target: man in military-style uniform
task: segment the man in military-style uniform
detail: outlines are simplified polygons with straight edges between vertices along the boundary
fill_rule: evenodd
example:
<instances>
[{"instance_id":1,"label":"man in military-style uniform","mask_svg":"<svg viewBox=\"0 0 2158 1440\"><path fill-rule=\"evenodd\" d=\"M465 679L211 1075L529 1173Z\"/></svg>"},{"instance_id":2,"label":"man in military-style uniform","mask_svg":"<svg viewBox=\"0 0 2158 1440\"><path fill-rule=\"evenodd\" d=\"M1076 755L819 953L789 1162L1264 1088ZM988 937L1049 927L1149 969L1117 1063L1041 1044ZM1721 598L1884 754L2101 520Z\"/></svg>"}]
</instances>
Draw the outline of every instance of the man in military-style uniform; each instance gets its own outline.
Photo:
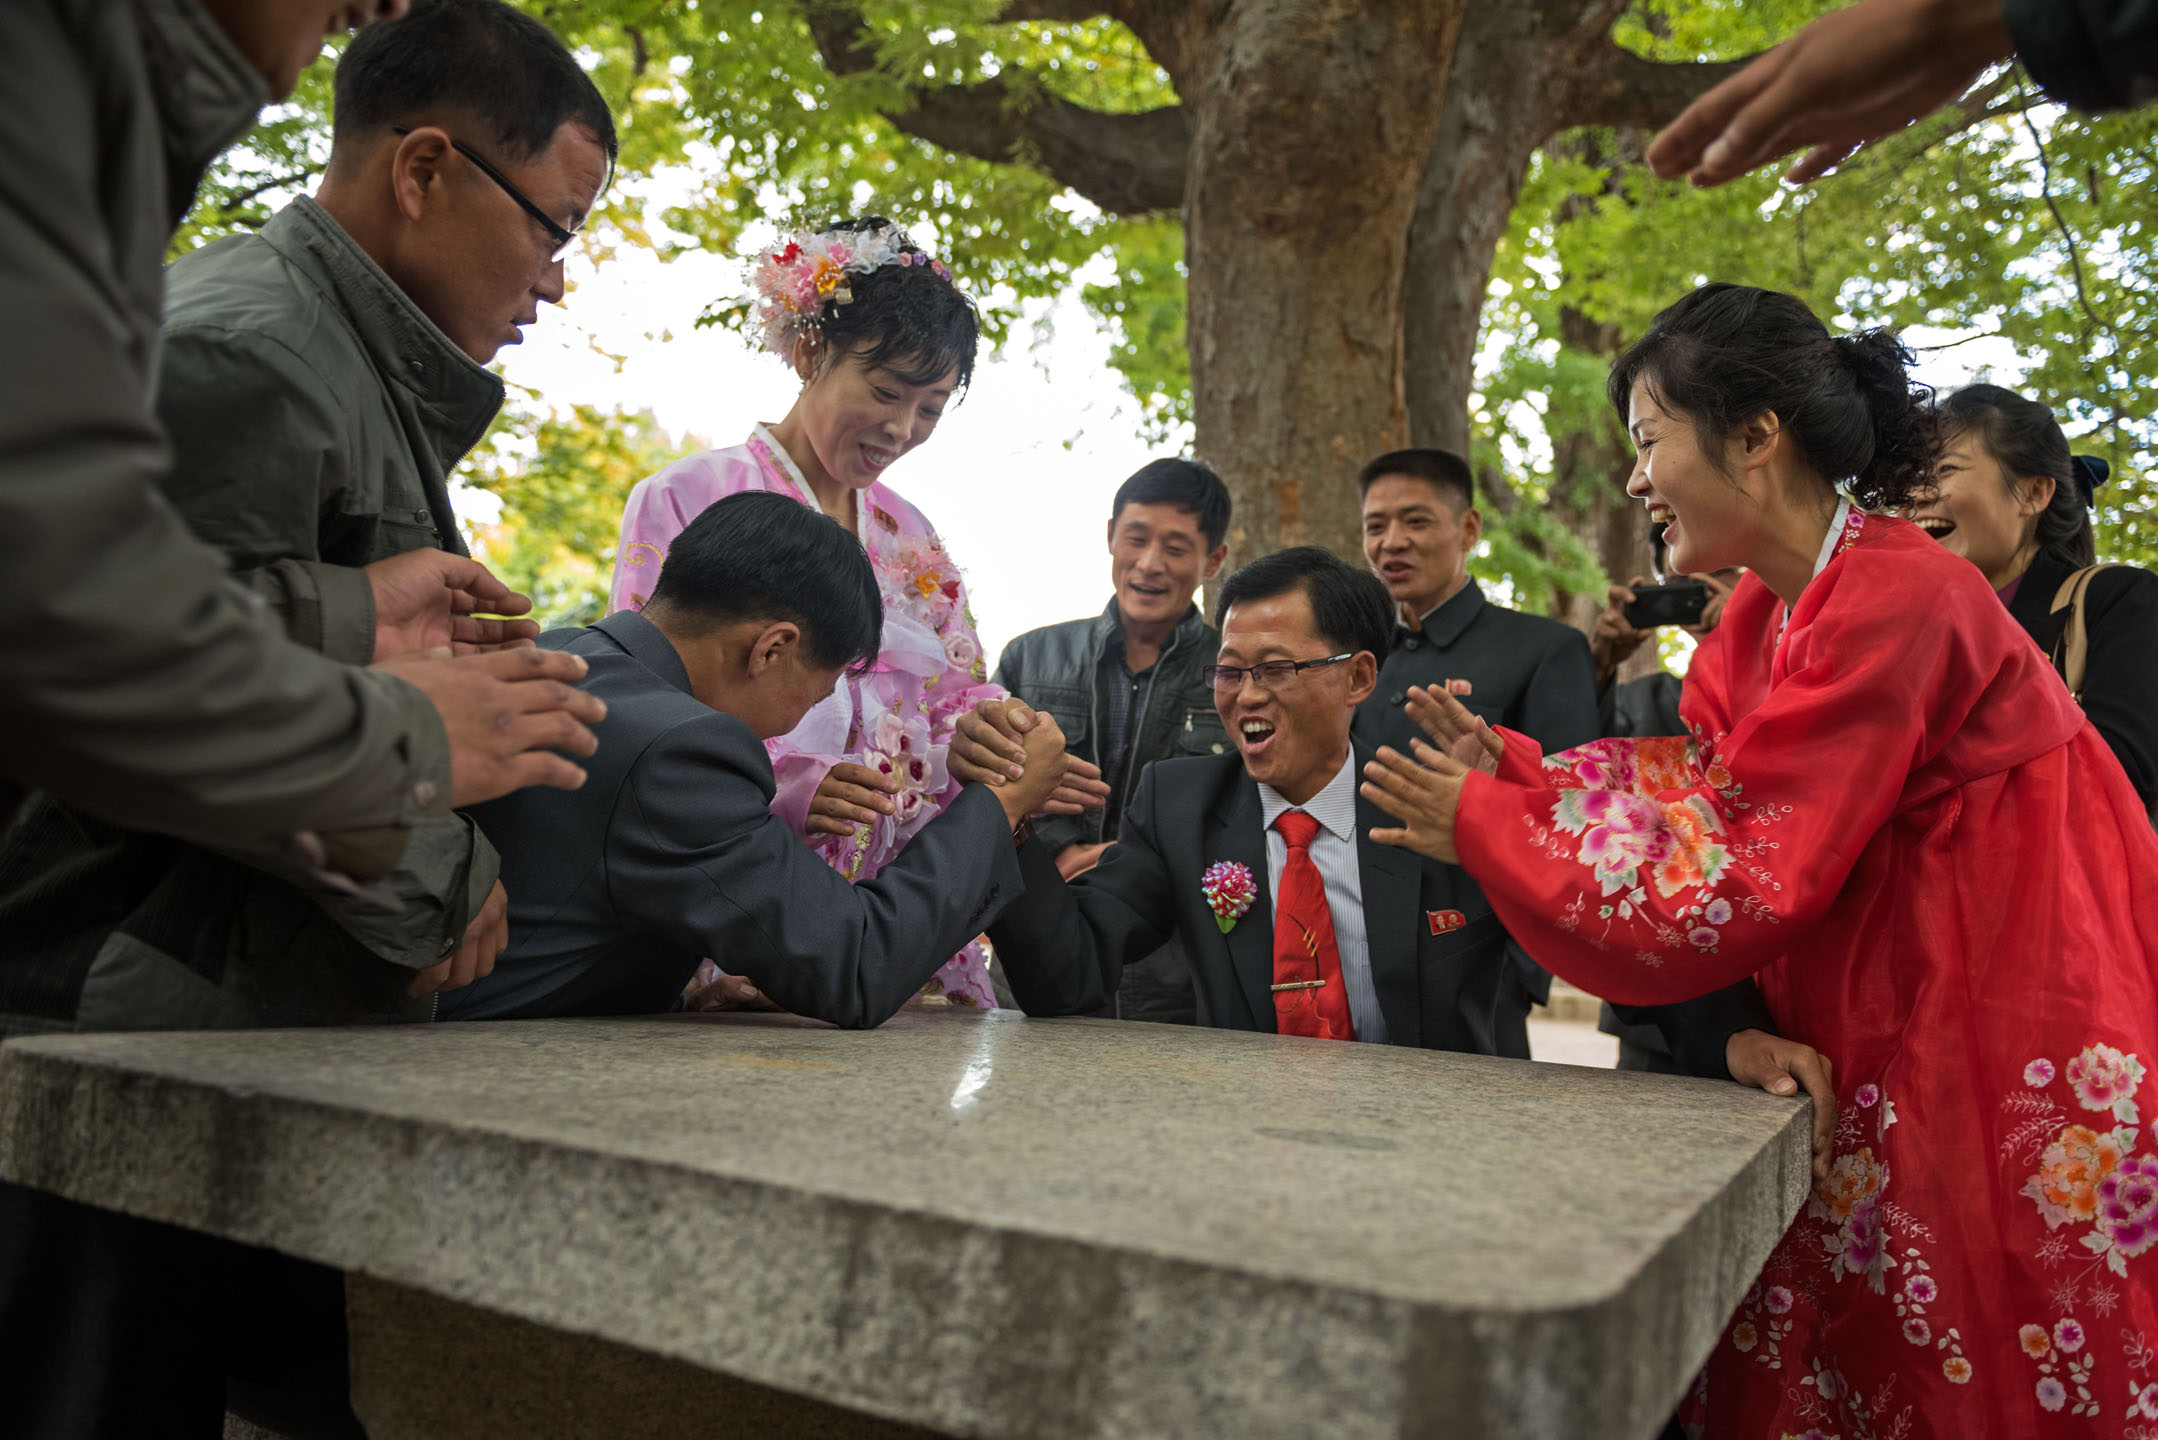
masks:
<instances>
[{"instance_id":1,"label":"man in military-style uniform","mask_svg":"<svg viewBox=\"0 0 2158 1440\"><path fill-rule=\"evenodd\" d=\"M1548 755L1601 735L1592 664L1586 638L1569 625L1490 604L1467 571L1467 561L1482 535L1471 470L1464 458L1440 449L1407 449L1380 455L1359 474L1365 557L1397 605L1397 628L1374 693L1358 707L1354 737L1369 749L1385 745L1410 754L1409 741L1421 733L1403 708L1412 685L1445 690L1493 726L1504 725L1535 740ZM1551 977L1518 950L1498 1005L1499 1054L1528 1059L1526 1017L1531 1006L1548 998Z\"/></svg>"}]
</instances>

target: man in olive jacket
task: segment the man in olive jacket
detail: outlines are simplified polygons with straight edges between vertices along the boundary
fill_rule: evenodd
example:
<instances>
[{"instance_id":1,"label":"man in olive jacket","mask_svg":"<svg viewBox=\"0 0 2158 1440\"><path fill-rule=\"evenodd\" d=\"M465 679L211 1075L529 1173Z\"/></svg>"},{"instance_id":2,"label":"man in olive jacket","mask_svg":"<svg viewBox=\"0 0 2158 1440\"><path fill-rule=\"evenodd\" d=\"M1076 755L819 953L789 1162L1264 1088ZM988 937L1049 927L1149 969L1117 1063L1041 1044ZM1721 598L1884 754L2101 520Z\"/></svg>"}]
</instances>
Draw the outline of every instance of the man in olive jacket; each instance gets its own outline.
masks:
<instances>
[{"instance_id":1,"label":"man in olive jacket","mask_svg":"<svg viewBox=\"0 0 2158 1440\"><path fill-rule=\"evenodd\" d=\"M1101 615L1028 631L1007 644L994 679L1011 694L1056 718L1073 756L1098 764L1110 792L1103 808L1037 819L1032 829L1068 880L1091 869L1118 834L1124 812L1149 762L1176 755L1222 755L1233 750L1200 672L1214 661L1220 638L1193 603L1199 586L1216 575L1224 561L1231 503L1225 484L1209 466L1188 459L1160 459L1143 467L1124 482L1114 497L1108 531L1113 597ZM1164 947L1123 970L1114 1005L1119 1018L1198 1024L1198 998L1180 942L1172 938Z\"/></svg>"},{"instance_id":2,"label":"man in olive jacket","mask_svg":"<svg viewBox=\"0 0 2158 1440\"><path fill-rule=\"evenodd\" d=\"M338 66L335 145L319 199L297 198L257 233L215 242L170 266L157 412L173 445L165 492L198 536L224 551L239 578L282 616L292 637L343 662L365 665L427 642L385 621L386 597L407 586L443 586L444 559L467 555L449 500L447 475L484 433L502 403L503 383L484 366L543 301L563 296L559 240L588 210L616 145L611 115L595 88L555 35L500 0L421 0L409 17L358 36ZM481 973L507 938L497 854L464 814L416 828L385 888L397 901L311 889L169 837L105 826L46 795L33 801L0 848L0 926L48 955L109 952L115 931L139 952L132 965L224 977L222 986L196 985L183 1014L141 1015L140 986L90 986L73 1017L82 1028L123 1028L147 1021L203 1027L427 1017L435 997L406 994L411 977L455 955ZM472 640L534 633L528 622L476 622ZM512 198L511 186L553 217L544 224Z\"/></svg>"}]
</instances>

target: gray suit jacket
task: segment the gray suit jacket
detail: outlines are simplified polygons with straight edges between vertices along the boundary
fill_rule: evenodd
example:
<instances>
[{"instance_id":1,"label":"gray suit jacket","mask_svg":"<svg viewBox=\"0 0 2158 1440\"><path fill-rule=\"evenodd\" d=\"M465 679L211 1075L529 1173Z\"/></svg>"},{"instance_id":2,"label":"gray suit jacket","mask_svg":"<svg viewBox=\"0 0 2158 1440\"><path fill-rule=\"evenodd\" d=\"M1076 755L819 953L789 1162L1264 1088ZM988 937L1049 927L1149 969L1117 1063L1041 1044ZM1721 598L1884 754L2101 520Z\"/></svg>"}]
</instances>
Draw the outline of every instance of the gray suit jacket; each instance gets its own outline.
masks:
<instances>
[{"instance_id":1,"label":"gray suit jacket","mask_svg":"<svg viewBox=\"0 0 2158 1440\"><path fill-rule=\"evenodd\" d=\"M1003 810L990 790L970 784L873 879L849 885L769 810L776 784L764 746L742 721L697 702L682 661L667 638L642 615L624 610L588 628L548 632L538 643L582 655L591 668L581 685L608 703L586 784L575 792L531 787L472 811L502 857L502 878L510 899L510 946L489 977L443 998L443 1019L656 1012L673 1007L702 956L750 979L787 1010L849 1027L870 1028L886 1019L1023 887Z\"/></svg>"},{"instance_id":2,"label":"gray suit jacket","mask_svg":"<svg viewBox=\"0 0 2158 1440\"><path fill-rule=\"evenodd\" d=\"M1274 1032L1271 903L1259 795L1238 754L1158 760L1143 774L1117 841L1095 869L1066 885L1045 848L1032 841L1020 851L1027 894L988 929L1021 1007L1035 1015L1092 1013L1115 992L1121 967L1178 935L1187 951L1200 997L1201 1024ZM1358 796L1358 859L1374 986L1391 1044L1494 1054L1494 1015L1509 942L1497 918L1467 872L1368 839L1369 828L1397 823ZM1249 912L1224 936L1199 886L1204 869L1218 861L1242 862L1259 888Z\"/></svg>"}]
</instances>

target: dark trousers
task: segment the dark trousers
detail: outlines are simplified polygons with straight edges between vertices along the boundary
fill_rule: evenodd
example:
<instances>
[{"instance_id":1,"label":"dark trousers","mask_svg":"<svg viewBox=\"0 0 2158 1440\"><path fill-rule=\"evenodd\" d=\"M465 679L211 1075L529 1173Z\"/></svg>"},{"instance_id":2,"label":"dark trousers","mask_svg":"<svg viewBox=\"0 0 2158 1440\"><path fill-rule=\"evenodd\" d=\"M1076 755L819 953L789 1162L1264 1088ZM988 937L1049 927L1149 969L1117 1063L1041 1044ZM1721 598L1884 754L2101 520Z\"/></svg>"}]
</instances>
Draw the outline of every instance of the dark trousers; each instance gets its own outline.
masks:
<instances>
[{"instance_id":1,"label":"dark trousers","mask_svg":"<svg viewBox=\"0 0 2158 1440\"><path fill-rule=\"evenodd\" d=\"M0 1440L220 1440L227 1410L295 1440L365 1440L350 1410L342 1273L323 1266L0 1182Z\"/></svg>"}]
</instances>

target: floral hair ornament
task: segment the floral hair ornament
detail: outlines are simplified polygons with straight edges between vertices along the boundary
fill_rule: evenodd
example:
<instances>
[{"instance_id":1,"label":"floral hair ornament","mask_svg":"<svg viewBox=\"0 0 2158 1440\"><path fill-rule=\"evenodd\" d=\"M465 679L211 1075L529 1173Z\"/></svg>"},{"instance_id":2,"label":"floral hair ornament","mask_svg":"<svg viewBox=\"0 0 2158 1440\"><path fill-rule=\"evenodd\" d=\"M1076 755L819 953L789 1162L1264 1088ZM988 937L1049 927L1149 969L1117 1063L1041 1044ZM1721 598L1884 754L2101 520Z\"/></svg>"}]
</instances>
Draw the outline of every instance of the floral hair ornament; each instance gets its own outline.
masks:
<instances>
[{"instance_id":1,"label":"floral hair ornament","mask_svg":"<svg viewBox=\"0 0 2158 1440\"><path fill-rule=\"evenodd\" d=\"M791 235L758 256L753 266L751 293L746 301L755 315L764 348L791 361L797 342L812 330L825 305L852 304L851 277L865 275L887 265L925 267L949 283L951 274L944 263L919 250L899 227L887 224L859 230L802 231Z\"/></svg>"},{"instance_id":2,"label":"floral hair ornament","mask_svg":"<svg viewBox=\"0 0 2158 1440\"><path fill-rule=\"evenodd\" d=\"M1256 896L1256 886L1251 871L1239 861L1221 861L1209 866L1202 874L1200 885L1221 932L1226 935L1250 908Z\"/></svg>"}]
</instances>

